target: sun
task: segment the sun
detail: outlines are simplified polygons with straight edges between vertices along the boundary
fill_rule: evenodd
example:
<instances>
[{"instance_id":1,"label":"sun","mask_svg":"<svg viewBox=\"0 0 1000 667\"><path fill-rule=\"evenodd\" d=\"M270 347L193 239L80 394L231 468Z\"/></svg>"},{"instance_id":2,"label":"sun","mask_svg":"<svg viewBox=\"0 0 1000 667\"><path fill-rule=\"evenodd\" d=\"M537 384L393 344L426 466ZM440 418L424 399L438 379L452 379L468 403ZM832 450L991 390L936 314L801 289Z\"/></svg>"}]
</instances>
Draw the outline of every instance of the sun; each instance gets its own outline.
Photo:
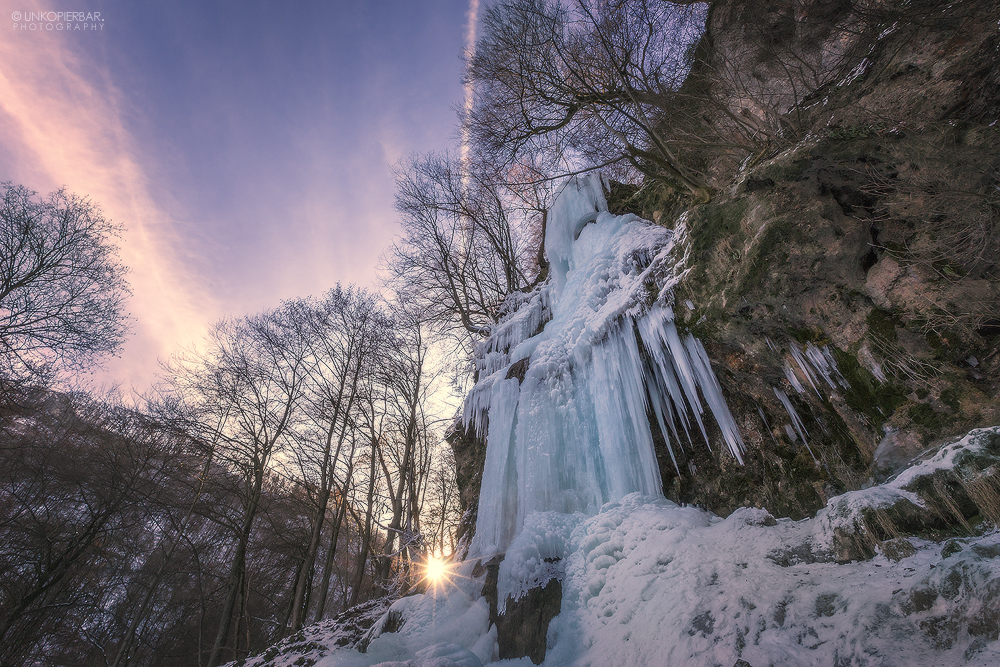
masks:
<instances>
[{"instance_id":1,"label":"sun","mask_svg":"<svg viewBox=\"0 0 1000 667\"><path fill-rule=\"evenodd\" d=\"M450 571L450 565L443 560L433 556L429 556L425 562L423 567L424 571L424 578L432 587L436 587L444 583L449 579Z\"/></svg>"}]
</instances>

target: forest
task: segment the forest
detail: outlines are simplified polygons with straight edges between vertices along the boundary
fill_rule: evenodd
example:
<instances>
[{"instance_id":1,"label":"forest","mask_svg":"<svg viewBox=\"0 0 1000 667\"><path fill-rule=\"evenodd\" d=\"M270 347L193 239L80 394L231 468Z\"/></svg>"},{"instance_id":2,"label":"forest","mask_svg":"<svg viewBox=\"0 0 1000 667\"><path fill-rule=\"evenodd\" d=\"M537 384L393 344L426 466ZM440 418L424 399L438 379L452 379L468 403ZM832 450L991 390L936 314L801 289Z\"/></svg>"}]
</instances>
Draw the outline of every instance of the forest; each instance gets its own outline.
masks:
<instances>
[{"instance_id":1,"label":"forest","mask_svg":"<svg viewBox=\"0 0 1000 667\"><path fill-rule=\"evenodd\" d=\"M213 664L244 655L329 614L371 598L402 593L415 583L410 563L455 550L454 466L439 442L444 425L431 403L443 372L430 361L429 324L361 289L337 286L320 297L291 300L267 312L216 322L205 341L164 363L159 385L145 397L72 390L73 373L85 371L101 353L112 352L125 334L126 269L117 261L111 227L95 204L60 191L44 198L8 183L0 210L4 222L2 431L0 437L0 641L3 664Z\"/></svg>"}]
</instances>

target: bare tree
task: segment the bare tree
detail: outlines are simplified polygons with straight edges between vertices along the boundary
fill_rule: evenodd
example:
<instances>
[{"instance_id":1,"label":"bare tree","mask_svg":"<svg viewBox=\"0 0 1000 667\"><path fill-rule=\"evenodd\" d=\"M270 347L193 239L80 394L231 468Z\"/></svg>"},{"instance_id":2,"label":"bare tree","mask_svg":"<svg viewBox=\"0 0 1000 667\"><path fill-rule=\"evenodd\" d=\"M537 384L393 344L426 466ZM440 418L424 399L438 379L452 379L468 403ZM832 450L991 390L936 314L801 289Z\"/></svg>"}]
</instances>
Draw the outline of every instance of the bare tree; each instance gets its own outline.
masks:
<instances>
[{"instance_id":1,"label":"bare tree","mask_svg":"<svg viewBox=\"0 0 1000 667\"><path fill-rule=\"evenodd\" d=\"M289 632L297 632L306 616L310 586L330 500L338 492L344 497L345 488L337 488L335 473L348 438L359 393L364 393L373 367L378 364L388 332L389 324L376 299L362 291L338 286L321 300L303 300L295 304L304 322L309 361L303 402L308 421L306 440L297 452L304 474L312 477L317 487L315 512L304 562L297 575L293 595ZM312 470L306 473L304 458L310 458ZM325 605L325 590L321 595Z\"/></svg>"},{"instance_id":2,"label":"bare tree","mask_svg":"<svg viewBox=\"0 0 1000 667\"><path fill-rule=\"evenodd\" d=\"M235 320L222 320L211 329L204 353L178 357L168 369L172 386L201 419L193 426L202 430L202 441L218 440L216 456L241 474L242 480L240 515L235 520L235 540L217 632L208 663L212 667L219 663L228 638L238 629L237 603L245 597L247 551L272 458L285 442L302 393L307 370L308 353L300 314L293 306Z\"/></svg>"},{"instance_id":3,"label":"bare tree","mask_svg":"<svg viewBox=\"0 0 1000 667\"><path fill-rule=\"evenodd\" d=\"M215 464L214 453L218 444L219 428L213 432L214 441L203 443L190 440L179 405L168 402L150 401L145 404L146 412L155 422L158 440L177 443L172 452L171 474L159 480L155 504L163 509L155 532L162 535L148 555L144 564L131 578L130 584L142 591L137 600L126 596L122 608L127 622L123 620L125 628L119 639L109 667L122 667L128 664L138 642L140 625L150 623L150 617L164 612L169 605L158 598L162 587L177 564L176 553L186 544L190 544L193 527L200 523L197 511L205 496L212 491ZM220 415L220 423L225 420L226 415Z\"/></svg>"},{"instance_id":4,"label":"bare tree","mask_svg":"<svg viewBox=\"0 0 1000 667\"><path fill-rule=\"evenodd\" d=\"M389 504L389 521L377 571L378 584L388 589L394 557L401 556L404 564L411 559L410 549L420 547L421 533L420 514L424 489L430 466L431 426L427 406L434 389L435 374L430 362L426 325L422 318L401 306L397 311L396 353L388 360L382 380L385 386L383 411L386 417L381 423L381 431L372 430L373 454L377 456ZM374 415L365 414L366 420Z\"/></svg>"},{"instance_id":5,"label":"bare tree","mask_svg":"<svg viewBox=\"0 0 1000 667\"><path fill-rule=\"evenodd\" d=\"M334 484L334 516L332 522L326 555L323 562L323 570L318 589L318 594L314 614L314 620L318 622L323 619L328 603L328 597L336 561L339 554L338 548L341 544L341 537L350 527L348 517L350 505L350 498L355 481L354 474L358 437L356 433L352 433L350 439L350 450L346 457L346 468L343 474L343 482L339 487ZM347 596L346 590L342 596L342 600L346 602ZM347 576L341 576L342 582L346 582Z\"/></svg>"},{"instance_id":6,"label":"bare tree","mask_svg":"<svg viewBox=\"0 0 1000 667\"><path fill-rule=\"evenodd\" d=\"M486 335L499 318L501 302L508 293L528 287L541 269L533 249L531 227L542 223L548 189L527 185L515 188L504 185L497 173L459 160L452 154L413 155L396 168L396 206L404 232L388 251L385 262L390 281L396 291L420 306L430 319L440 324L458 326L475 337Z\"/></svg>"},{"instance_id":7,"label":"bare tree","mask_svg":"<svg viewBox=\"0 0 1000 667\"><path fill-rule=\"evenodd\" d=\"M705 8L697 5L682 6L659 0L576 0L570 4L551 0L511 0L490 6L483 17L483 35L470 62L469 80L475 87L475 105L468 121L477 145L495 164L510 165L523 161L525 154L548 153L563 163L563 172L626 163L648 177L665 182L704 200L710 196L703 175L681 157L672 137L663 134L660 122L690 68L691 47L701 35Z\"/></svg>"},{"instance_id":8,"label":"bare tree","mask_svg":"<svg viewBox=\"0 0 1000 667\"><path fill-rule=\"evenodd\" d=\"M430 549L442 554L453 554L456 548L455 537L461 515L456 478L456 464L453 450L446 445L437 449L428 480L428 490L430 501L426 514L427 520L424 524L432 526L424 531L430 535Z\"/></svg>"},{"instance_id":9,"label":"bare tree","mask_svg":"<svg viewBox=\"0 0 1000 667\"><path fill-rule=\"evenodd\" d=\"M0 422L0 666L38 664L42 656L54 662L82 660L100 647L88 637L102 634L106 625L102 617L131 575L130 563L147 548L149 533L144 530L155 510L147 500L177 453L164 448L149 421L133 411L77 395L59 394L42 390L21 391L16 405L5 404Z\"/></svg>"},{"instance_id":10,"label":"bare tree","mask_svg":"<svg viewBox=\"0 0 1000 667\"><path fill-rule=\"evenodd\" d=\"M330 594L337 606L385 593L378 576L384 559L405 569L424 508L432 440L425 411L428 388L426 340L406 327L397 331L377 298L350 288L333 290L321 299L301 299L260 315L222 321L214 327L203 349L173 360L163 394L142 413L88 399L19 386L0 397L0 659L0 667L19 667L42 660L114 665L211 664L264 648L287 628L299 626L311 610L321 619ZM398 560L387 554L385 524L391 516Z\"/></svg>"},{"instance_id":11,"label":"bare tree","mask_svg":"<svg viewBox=\"0 0 1000 667\"><path fill-rule=\"evenodd\" d=\"M359 551L356 563L352 589L348 604L352 607L358 603L363 589L364 577L367 568L369 555L372 549L375 536L374 525L377 510L375 493L378 483L376 463L379 446L379 440L372 438L369 442L367 491L364 520L358 522L361 531L359 536L358 547Z\"/></svg>"},{"instance_id":12,"label":"bare tree","mask_svg":"<svg viewBox=\"0 0 1000 667\"><path fill-rule=\"evenodd\" d=\"M78 370L94 363L97 357L115 352L121 345L127 332L128 316L124 310L130 289L125 277L127 269L119 260L115 241L122 227L108 221L97 206L88 200L59 190L41 199L25 187L5 183L0 201L0 360L3 372L14 377L49 377L59 369Z\"/></svg>"}]
</instances>

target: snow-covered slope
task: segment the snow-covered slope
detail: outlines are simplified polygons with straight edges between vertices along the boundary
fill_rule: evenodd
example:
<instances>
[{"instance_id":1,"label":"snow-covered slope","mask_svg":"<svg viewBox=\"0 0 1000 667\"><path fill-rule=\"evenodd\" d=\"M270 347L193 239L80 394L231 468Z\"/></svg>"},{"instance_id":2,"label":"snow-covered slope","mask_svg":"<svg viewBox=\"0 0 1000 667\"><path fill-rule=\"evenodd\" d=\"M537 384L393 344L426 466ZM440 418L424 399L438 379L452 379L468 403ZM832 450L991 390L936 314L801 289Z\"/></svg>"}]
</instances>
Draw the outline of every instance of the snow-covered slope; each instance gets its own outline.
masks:
<instances>
[{"instance_id":1,"label":"snow-covered slope","mask_svg":"<svg viewBox=\"0 0 1000 667\"><path fill-rule=\"evenodd\" d=\"M507 554L510 575L523 581L535 580L544 564L541 554L556 545L565 547L562 610L549 626L546 666L731 666L741 659L754 666L818 666L1000 665L1000 532L994 529L978 536L938 542L912 537L883 542L873 560L837 564L827 549L834 530L858 530L860 513L940 470L954 470L975 460L1000 460L1000 427L975 431L888 484L836 498L812 520L776 520L762 509L744 508L723 519L695 507L681 507L664 499L633 494L603 507L596 515L547 513L533 514ZM497 659L496 630L489 627L488 603L479 595L484 579L471 577L475 562L458 563L449 585L397 601L381 621L399 629L381 633L377 623L366 653L333 647L337 630L330 628L326 651L307 654L291 651L247 666L316 664L322 667L478 667ZM523 658L494 664L527 667L532 661ZM324 645L323 635L312 633L310 641Z\"/></svg>"}]
</instances>

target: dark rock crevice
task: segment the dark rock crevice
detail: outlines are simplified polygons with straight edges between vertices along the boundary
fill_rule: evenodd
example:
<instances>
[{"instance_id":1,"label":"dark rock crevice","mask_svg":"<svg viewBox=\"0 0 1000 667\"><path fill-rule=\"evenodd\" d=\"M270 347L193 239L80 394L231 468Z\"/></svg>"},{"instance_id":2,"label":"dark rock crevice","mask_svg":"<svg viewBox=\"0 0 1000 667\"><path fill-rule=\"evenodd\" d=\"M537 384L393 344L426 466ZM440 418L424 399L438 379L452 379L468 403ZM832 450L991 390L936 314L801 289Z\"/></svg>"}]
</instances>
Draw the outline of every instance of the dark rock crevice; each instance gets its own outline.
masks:
<instances>
[{"instance_id":1,"label":"dark rock crevice","mask_svg":"<svg viewBox=\"0 0 1000 667\"><path fill-rule=\"evenodd\" d=\"M484 563L478 562L472 576L486 575L482 593L490 605L490 624L496 626L500 660L528 657L536 666L544 661L547 649L547 635L550 621L561 612L562 584L558 579L551 579L543 586L531 589L524 595L515 600L507 599L504 613L500 613L497 587L500 564L504 556L497 556Z\"/></svg>"}]
</instances>

